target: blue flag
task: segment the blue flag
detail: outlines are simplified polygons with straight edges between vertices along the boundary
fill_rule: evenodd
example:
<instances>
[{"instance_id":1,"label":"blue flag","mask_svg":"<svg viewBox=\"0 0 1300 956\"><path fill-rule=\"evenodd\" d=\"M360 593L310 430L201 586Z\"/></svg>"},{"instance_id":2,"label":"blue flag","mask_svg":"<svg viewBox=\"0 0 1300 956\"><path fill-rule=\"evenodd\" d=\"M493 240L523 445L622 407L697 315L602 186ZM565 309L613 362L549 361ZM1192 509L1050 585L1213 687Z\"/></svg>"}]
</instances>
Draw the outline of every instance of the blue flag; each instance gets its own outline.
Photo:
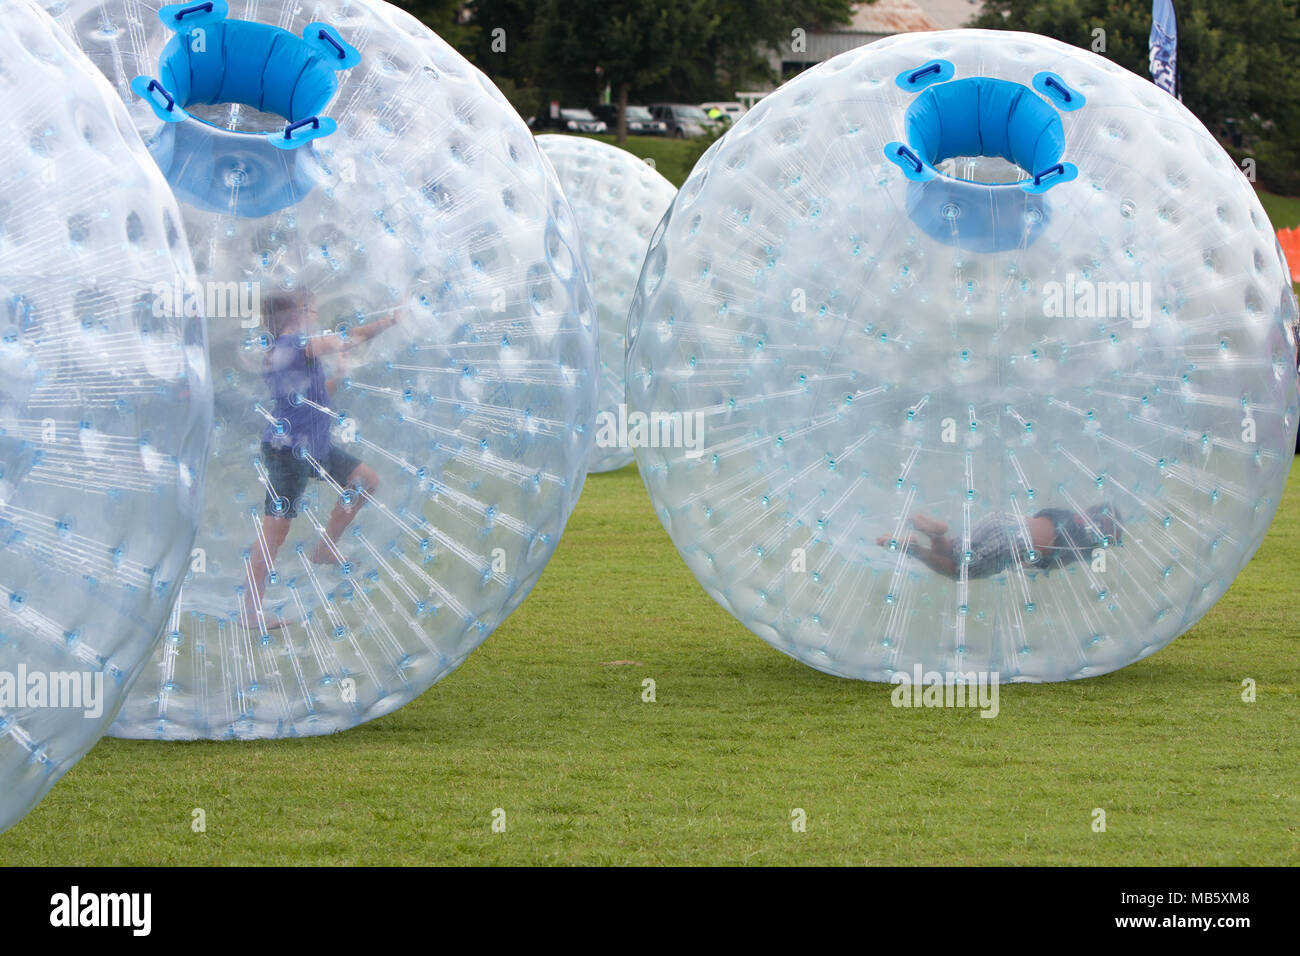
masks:
<instances>
[{"instance_id":1,"label":"blue flag","mask_svg":"<svg viewBox=\"0 0 1300 956\"><path fill-rule=\"evenodd\" d=\"M1149 41L1150 71L1153 82L1172 95L1179 96L1177 65L1177 19L1172 0L1153 0L1153 20Z\"/></svg>"}]
</instances>

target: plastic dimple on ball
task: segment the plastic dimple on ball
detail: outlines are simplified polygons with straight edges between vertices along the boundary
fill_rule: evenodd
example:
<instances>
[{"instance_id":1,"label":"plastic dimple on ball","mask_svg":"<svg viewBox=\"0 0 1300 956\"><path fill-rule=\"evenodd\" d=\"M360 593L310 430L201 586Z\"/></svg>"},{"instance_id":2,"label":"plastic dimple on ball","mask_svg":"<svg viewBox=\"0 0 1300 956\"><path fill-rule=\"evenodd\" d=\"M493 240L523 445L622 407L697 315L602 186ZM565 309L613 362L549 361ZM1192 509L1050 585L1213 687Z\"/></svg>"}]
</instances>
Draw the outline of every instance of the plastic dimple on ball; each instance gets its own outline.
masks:
<instances>
[{"instance_id":1,"label":"plastic dimple on ball","mask_svg":"<svg viewBox=\"0 0 1300 956\"><path fill-rule=\"evenodd\" d=\"M182 598L183 618L124 707L113 734L149 738L280 737L338 731L398 709L460 664L527 595L552 553L584 481L596 395L596 324L572 214L524 122L484 76L412 16L378 0L177 4L60 0L57 17L118 90L178 197L209 307L217 416L204 517Z\"/></svg>"},{"instance_id":2,"label":"plastic dimple on ball","mask_svg":"<svg viewBox=\"0 0 1300 956\"><path fill-rule=\"evenodd\" d=\"M676 188L645 161L623 149L581 136L541 135L536 141L553 165L574 214L583 243L599 325L600 383L594 444L589 471L599 473L619 469L633 462L633 452L626 442L625 381L627 314L651 235L676 195Z\"/></svg>"},{"instance_id":3,"label":"plastic dimple on ball","mask_svg":"<svg viewBox=\"0 0 1300 956\"><path fill-rule=\"evenodd\" d=\"M704 436L698 451L670 442L636 451L657 514L699 581L726 609L771 645L822 671L856 679L961 682L980 672L1003 681L1055 681L1101 675L1152 654L1192 627L1224 593L1263 540L1289 473L1297 426L1296 303L1273 229L1247 179L1197 119L1172 96L1101 57L1042 37L1004 32L958 31L895 36L830 59L763 99L700 159L652 242L629 319L628 404L634 410L696 418Z\"/></svg>"},{"instance_id":4,"label":"plastic dimple on ball","mask_svg":"<svg viewBox=\"0 0 1300 956\"><path fill-rule=\"evenodd\" d=\"M7 44L0 66L0 394L0 832L18 821L106 731L128 688L157 645L187 566L200 512L203 465L213 412L203 319L161 309L171 289L193 287L195 278L176 203L118 99L102 77L40 8L23 0L0 0Z\"/></svg>"}]
</instances>

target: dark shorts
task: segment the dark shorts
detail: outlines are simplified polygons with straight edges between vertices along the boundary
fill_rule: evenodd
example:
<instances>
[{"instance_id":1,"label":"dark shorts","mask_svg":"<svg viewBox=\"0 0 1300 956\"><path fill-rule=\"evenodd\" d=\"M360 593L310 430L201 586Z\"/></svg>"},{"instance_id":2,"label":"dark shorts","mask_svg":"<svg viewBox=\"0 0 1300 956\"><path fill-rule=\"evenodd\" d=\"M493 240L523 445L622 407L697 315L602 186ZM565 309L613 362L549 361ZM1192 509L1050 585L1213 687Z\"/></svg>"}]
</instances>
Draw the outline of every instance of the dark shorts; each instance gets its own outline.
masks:
<instances>
[{"instance_id":1,"label":"dark shorts","mask_svg":"<svg viewBox=\"0 0 1300 956\"><path fill-rule=\"evenodd\" d=\"M261 449L269 483L264 506L267 516L293 518L298 515L298 503L311 479L320 477L312 463L296 456L291 448L277 449L263 441ZM348 480L356 468L361 463L359 459L337 448L332 448L323 464L329 477L335 484L346 488Z\"/></svg>"},{"instance_id":2,"label":"dark shorts","mask_svg":"<svg viewBox=\"0 0 1300 956\"><path fill-rule=\"evenodd\" d=\"M970 531L970 560L967 566L967 576L969 580L989 577L1005 570L1014 564L1018 554L1022 562L1027 561L1028 549L1028 530L1023 520L1009 513L992 512L984 515L975 522ZM959 569L965 558L961 538L959 534L952 540L951 557L953 562Z\"/></svg>"}]
</instances>

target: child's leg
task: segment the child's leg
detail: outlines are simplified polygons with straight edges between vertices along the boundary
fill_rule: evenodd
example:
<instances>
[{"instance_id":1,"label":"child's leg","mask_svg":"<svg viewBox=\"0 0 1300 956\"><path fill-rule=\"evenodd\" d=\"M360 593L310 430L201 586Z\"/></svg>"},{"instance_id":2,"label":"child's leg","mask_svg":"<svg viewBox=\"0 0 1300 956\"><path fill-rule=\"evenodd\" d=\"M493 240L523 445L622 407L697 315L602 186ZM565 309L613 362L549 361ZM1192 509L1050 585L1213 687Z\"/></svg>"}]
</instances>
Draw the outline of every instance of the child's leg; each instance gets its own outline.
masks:
<instances>
[{"instance_id":1,"label":"child's leg","mask_svg":"<svg viewBox=\"0 0 1300 956\"><path fill-rule=\"evenodd\" d=\"M332 511L325 529L325 537L329 539L320 541L312 553L312 562L320 564L335 564L339 562L337 551L332 545L338 541L342 533L355 517L364 503L364 495L354 490L351 496L352 500L348 505L342 497ZM376 490L379 482L377 473L368 465L358 462L348 475L343 485L347 489L363 489L366 494L373 494Z\"/></svg>"},{"instance_id":2,"label":"child's leg","mask_svg":"<svg viewBox=\"0 0 1300 956\"><path fill-rule=\"evenodd\" d=\"M947 537L948 523L922 514L917 514L912 519L912 524L916 531L929 537L930 541L928 547L922 547L913 541L906 546L907 553L915 557L931 569L954 579L958 577L957 566L952 558L952 541ZM884 547L890 540L888 536L881 536L876 542Z\"/></svg>"},{"instance_id":3,"label":"child's leg","mask_svg":"<svg viewBox=\"0 0 1300 956\"><path fill-rule=\"evenodd\" d=\"M929 548L911 547L908 554L912 554L933 570L955 580L959 577L957 566L951 557L951 550L940 546L940 542L947 542L947 538L935 538Z\"/></svg>"},{"instance_id":4,"label":"child's leg","mask_svg":"<svg viewBox=\"0 0 1300 956\"><path fill-rule=\"evenodd\" d=\"M948 523L921 513L918 513L911 518L911 525L919 532L931 538L933 542L941 538L945 540L948 529ZM877 540L881 545L887 544L890 539L888 535L883 535Z\"/></svg>"},{"instance_id":5,"label":"child's leg","mask_svg":"<svg viewBox=\"0 0 1300 956\"><path fill-rule=\"evenodd\" d=\"M255 542L251 549L250 562L251 592L245 603L250 619L254 616L263 596L269 571L268 560L273 563L290 529L291 518L267 515L262 519L262 537L265 541L266 550L264 554L261 542Z\"/></svg>"},{"instance_id":6,"label":"child's leg","mask_svg":"<svg viewBox=\"0 0 1300 956\"><path fill-rule=\"evenodd\" d=\"M921 513L913 515L912 524L917 530L931 537L946 535L948 530L948 523Z\"/></svg>"},{"instance_id":7,"label":"child's leg","mask_svg":"<svg viewBox=\"0 0 1300 956\"><path fill-rule=\"evenodd\" d=\"M262 448L262 460L266 470L266 491L261 532L250 548L248 573L250 578L244 599L244 611L250 624L254 622L266 588L267 577L288 534L296 513L297 502L305 488L308 477L305 464L295 457L290 449L276 449L264 442ZM281 626L282 622L263 613L263 623L268 629Z\"/></svg>"}]
</instances>

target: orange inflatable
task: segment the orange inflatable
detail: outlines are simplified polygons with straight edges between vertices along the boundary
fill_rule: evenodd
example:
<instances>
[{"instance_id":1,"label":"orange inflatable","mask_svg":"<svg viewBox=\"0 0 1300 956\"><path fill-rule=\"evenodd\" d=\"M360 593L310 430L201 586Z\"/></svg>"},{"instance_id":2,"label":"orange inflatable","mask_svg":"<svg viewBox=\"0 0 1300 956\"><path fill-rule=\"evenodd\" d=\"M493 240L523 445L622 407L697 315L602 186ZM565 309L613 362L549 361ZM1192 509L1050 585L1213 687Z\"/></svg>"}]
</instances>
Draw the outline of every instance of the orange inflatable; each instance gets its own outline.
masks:
<instances>
[{"instance_id":1,"label":"orange inflatable","mask_svg":"<svg viewBox=\"0 0 1300 956\"><path fill-rule=\"evenodd\" d=\"M1293 282L1300 282L1300 228L1286 229L1278 229L1278 239L1290 268Z\"/></svg>"}]
</instances>

